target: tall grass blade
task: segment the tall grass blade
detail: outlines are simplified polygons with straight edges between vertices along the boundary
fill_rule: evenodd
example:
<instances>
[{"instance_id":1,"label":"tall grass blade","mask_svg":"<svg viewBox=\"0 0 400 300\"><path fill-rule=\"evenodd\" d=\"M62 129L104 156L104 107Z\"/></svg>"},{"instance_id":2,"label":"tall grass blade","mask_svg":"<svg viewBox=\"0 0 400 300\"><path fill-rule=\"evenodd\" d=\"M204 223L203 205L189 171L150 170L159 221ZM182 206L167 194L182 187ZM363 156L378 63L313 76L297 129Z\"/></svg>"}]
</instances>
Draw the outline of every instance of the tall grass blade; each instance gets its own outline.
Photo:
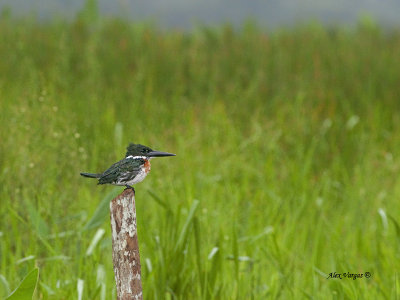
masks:
<instances>
[{"instance_id":1,"label":"tall grass blade","mask_svg":"<svg viewBox=\"0 0 400 300\"><path fill-rule=\"evenodd\" d=\"M114 198L121 192L121 188L115 188L109 192L102 200L99 204L90 220L86 223L82 230L87 230L95 228L101 226L108 217L109 215L109 205L110 201Z\"/></svg>"},{"instance_id":2,"label":"tall grass blade","mask_svg":"<svg viewBox=\"0 0 400 300\"><path fill-rule=\"evenodd\" d=\"M20 259L17 261L16 262L17 265L25 262L28 261L35 259L35 256L31 255L26 257L25 257L21 259Z\"/></svg>"},{"instance_id":3,"label":"tall grass blade","mask_svg":"<svg viewBox=\"0 0 400 300\"><path fill-rule=\"evenodd\" d=\"M96 232L86 252L86 256L90 256L93 253L94 249L102 237L104 235L105 231L103 228L99 228Z\"/></svg>"},{"instance_id":4,"label":"tall grass blade","mask_svg":"<svg viewBox=\"0 0 400 300\"><path fill-rule=\"evenodd\" d=\"M82 300L83 298L84 281L84 280L78 278L77 283L77 288L78 300Z\"/></svg>"},{"instance_id":5,"label":"tall grass blade","mask_svg":"<svg viewBox=\"0 0 400 300\"><path fill-rule=\"evenodd\" d=\"M97 284L101 287L100 294L100 300L105 300L106 298L106 273L105 268L103 265L99 265L97 269L97 273L96 280Z\"/></svg>"},{"instance_id":6,"label":"tall grass blade","mask_svg":"<svg viewBox=\"0 0 400 300\"><path fill-rule=\"evenodd\" d=\"M199 282L200 289L203 294L204 291L204 279L203 266L202 268L203 263L202 262L203 260L201 256L201 233L199 221L197 217L196 216L193 220L194 235L195 243L195 250L197 269L197 274Z\"/></svg>"},{"instance_id":7,"label":"tall grass blade","mask_svg":"<svg viewBox=\"0 0 400 300\"><path fill-rule=\"evenodd\" d=\"M232 232L232 246L233 258L235 270L235 276L237 281L239 281L239 255L238 240L235 225L233 225Z\"/></svg>"},{"instance_id":8,"label":"tall grass blade","mask_svg":"<svg viewBox=\"0 0 400 300\"><path fill-rule=\"evenodd\" d=\"M393 223L395 227L395 229L397 241L400 247L400 226L396 219L392 216L388 214L387 215L387 216Z\"/></svg>"},{"instance_id":9,"label":"tall grass blade","mask_svg":"<svg viewBox=\"0 0 400 300\"><path fill-rule=\"evenodd\" d=\"M183 246L187 236L188 230L189 227L192 222L197 208L200 202L198 200L194 200L194 201L190 209L188 216L184 225L182 229L175 247L175 250L181 249Z\"/></svg>"},{"instance_id":10,"label":"tall grass blade","mask_svg":"<svg viewBox=\"0 0 400 300\"><path fill-rule=\"evenodd\" d=\"M207 295L206 299L210 299L214 297L217 292L218 288L218 286L216 291L215 288L218 276L221 271L222 267L222 252L223 252L221 248L221 233L216 243L208 257L211 258L211 268L207 275Z\"/></svg>"},{"instance_id":11,"label":"tall grass blade","mask_svg":"<svg viewBox=\"0 0 400 300\"><path fill-rule=\"evenodd\" d=\"M150 195L156 202L158 204L165 209L172 213L172 212L171 208L167 202L163 201L160 197L150 190L147 190Z\"/></svg>"},{"instance_id":12,"label":"tall grass blade","mask_svg":"<svg viewBox=\"0 0 400 300\"><path fill-rule=\"evenodd\" d=\"M49 233L49 229L48 226L44 220L40 215L40 214L36 208L33 204L29 199L25 200L26 207L30 217L30 221L32 225L32 228L34 228L39 236L43 238L47 237Z\"/></svg>"}]
</instances>

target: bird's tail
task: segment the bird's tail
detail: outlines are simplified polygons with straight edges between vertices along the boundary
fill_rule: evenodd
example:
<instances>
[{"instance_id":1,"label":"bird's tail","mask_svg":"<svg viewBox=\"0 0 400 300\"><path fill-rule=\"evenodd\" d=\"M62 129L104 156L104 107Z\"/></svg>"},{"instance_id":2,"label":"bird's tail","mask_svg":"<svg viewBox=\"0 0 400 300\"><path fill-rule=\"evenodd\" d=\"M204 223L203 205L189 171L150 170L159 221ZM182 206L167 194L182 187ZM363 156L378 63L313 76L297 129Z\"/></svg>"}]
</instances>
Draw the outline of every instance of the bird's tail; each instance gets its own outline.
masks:
<instances>
[{"instance_id":1,"label":"bird's tail","mask_svg":"<svg viewBox=\"0 0 400 300\"><path fill-rule=\"evenodd\" d=\"M101 177L101 174L87 173L81 172L83 173L80 173L81 176L91 178L97 178Z\"/></svg>"}]
</instances>

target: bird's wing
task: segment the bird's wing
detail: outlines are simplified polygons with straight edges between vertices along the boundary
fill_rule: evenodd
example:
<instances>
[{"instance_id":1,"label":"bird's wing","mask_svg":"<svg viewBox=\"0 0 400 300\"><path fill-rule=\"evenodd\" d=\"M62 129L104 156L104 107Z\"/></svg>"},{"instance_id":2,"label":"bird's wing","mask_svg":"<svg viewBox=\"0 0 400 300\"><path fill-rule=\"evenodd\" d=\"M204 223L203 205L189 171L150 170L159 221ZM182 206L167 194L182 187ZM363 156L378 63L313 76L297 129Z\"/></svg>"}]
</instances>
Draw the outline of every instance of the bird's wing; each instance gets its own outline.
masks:
<instances>
[{"instance_id":1,"label":"bird's wing","mask_svg":"<svg viewBox=\"0 0 400 300\"><path fill-rule=\"evenodd\" d=\"M132 157L128 158L125 158L109 167L101 176L99 179L99 184L123 182L132 180L140 171L142 167L140 166L144 164L144 160L140 159L134 159Z\"/></svg>"}]
</instances>

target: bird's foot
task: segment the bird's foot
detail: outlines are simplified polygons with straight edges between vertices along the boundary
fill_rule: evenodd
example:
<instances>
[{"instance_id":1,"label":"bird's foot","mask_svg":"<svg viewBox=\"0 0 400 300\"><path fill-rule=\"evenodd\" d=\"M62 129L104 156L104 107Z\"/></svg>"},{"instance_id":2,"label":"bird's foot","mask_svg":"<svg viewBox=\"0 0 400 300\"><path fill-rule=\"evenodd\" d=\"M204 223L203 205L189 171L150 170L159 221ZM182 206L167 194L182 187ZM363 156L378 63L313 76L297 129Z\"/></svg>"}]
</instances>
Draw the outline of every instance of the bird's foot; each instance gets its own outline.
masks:
<instances>
[{"instance_id":1,"label":"bird's foot","mask_svg":"<svg viewBox=\"0 0 400 300\"><path fill-rule=\"evenodd\" d=\"M134 187L131 186L127 184L125 185L126 189L131 189L135 195L135 191Z\"/></svg>"}]
</instances>

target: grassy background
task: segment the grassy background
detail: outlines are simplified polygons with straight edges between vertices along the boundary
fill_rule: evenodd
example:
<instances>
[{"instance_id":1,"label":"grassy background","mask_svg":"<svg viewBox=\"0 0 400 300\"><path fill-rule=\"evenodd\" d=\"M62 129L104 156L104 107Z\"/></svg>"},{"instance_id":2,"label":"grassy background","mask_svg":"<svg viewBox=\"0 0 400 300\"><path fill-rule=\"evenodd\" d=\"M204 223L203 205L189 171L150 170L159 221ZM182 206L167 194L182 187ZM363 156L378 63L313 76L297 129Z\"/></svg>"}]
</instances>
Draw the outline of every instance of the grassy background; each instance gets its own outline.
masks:
<instances>
[{"instance_id":1,"label":"grassy background","mask_svg":"<svg viewBox=\"0 0 400 300\"><path fill-rule=\"evenodd\" d=\"M6 296L33 266L40 267L40 280L35 299L78 299L78 284L83 285L83 299L110 299L115 296L108 203L122 188L96 186L96 182L79 176L80 171L101 171L124 156L126 145L131 141L148 145L159 150L177 153L175 158L153 159L151 176L136 186L138 225L145 299L367 299L392 299L399 296L400 196L400 35L398 31L384 32L369 22L354 29L327 29L314 25L266 33L249 23L237 31L228 26L217 28L199 28L190 34L177 31L162 32L151 26L104 19L88 22L89 16L82 15L70 24L59 21L43 24L28 20L14 21L3 15L0 21L0 202L0 296ZM367 273L373 274L369 279L325 279L330 272ZM91 252L87 250L97 232L101 237Z\"/></svg>"}]
</instances>

